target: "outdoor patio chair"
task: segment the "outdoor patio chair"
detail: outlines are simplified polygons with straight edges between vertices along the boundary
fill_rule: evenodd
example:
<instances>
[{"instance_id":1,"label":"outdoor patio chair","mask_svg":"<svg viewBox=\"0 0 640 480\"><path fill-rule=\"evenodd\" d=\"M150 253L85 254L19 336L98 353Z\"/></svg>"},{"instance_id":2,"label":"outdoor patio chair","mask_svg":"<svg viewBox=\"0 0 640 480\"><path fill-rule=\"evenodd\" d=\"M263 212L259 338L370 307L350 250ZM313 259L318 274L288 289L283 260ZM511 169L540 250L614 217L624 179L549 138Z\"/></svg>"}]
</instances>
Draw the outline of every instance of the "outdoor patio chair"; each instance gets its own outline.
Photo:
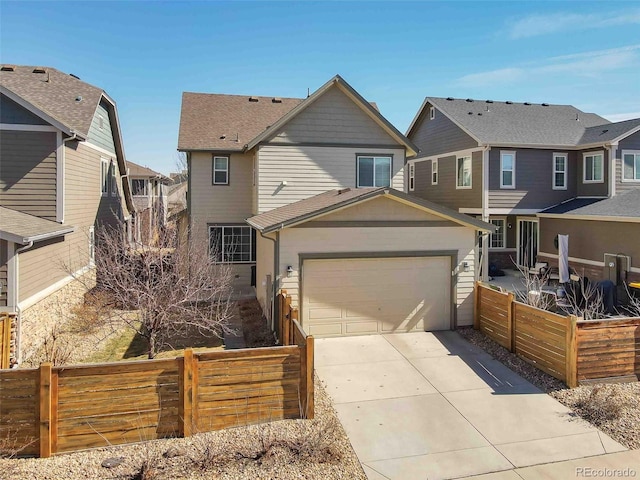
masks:
<instances>
[{"instance_id":1,"label":"outdoor patio chair","mask_svg":"<svg viewBox=\"0 0 640 480\"><path fill-rule=\"evenodd\" d=\"M536 262L534 266L530 268L529 269L529 273L537 276L541 276L545 274L547 272L548 268L548 263L546 262Z\"/></svg>"}]
</instances>

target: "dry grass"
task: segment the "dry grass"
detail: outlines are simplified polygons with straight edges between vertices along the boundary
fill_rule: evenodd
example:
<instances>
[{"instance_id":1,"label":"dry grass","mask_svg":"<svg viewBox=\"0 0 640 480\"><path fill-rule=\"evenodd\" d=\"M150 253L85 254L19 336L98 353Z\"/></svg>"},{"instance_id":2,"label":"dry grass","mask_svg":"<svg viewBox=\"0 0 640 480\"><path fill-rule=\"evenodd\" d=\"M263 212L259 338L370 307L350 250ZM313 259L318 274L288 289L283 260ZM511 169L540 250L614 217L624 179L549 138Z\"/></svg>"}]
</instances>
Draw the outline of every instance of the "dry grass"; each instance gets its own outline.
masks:
<instances>
[{"instance_id":1,"label":"dry grass","mask_svg":"<svg viewBox=\"0 0 640 480\"><path fill-rule=\"evenodd\" d=\"M274 335L268 326L266 318L263 315L260 305L256 299L238 301L238 308L239 314L242 320L243 331L245 342L248 348L254 348L258 347L271 346L275 345L275 340Z\"/></svg>"}]
</instances>

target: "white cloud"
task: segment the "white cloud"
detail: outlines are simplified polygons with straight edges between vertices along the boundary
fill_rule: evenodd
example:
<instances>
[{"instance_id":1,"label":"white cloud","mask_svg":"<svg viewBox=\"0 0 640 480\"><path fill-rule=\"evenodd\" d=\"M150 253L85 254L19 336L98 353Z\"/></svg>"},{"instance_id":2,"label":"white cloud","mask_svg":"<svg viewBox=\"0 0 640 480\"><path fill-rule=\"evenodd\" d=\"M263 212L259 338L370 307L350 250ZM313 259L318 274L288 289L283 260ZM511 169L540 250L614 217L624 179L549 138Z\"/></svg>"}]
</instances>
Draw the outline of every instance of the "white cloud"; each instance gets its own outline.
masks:
<instances>
[{"instance_id":1,"label":"white cloud","mask_svg":"<svg viewBox=\"0 0 640 480\"><path fill-rule=\"evenodd\" d=\"M531 37L562 32L593 29L624 25L640 24L640 8L631 9L612 12L588 13L583 14L577 13L562 12L550 14L533 14L511 21L507 28L508 37L515 39Z\"/></svg>"},{"instance_id":2,"label":"white cloud","mask_svg":"<svg viewBox=\"0 0 640 480\"><path fill-rule=\"evenodd\" d=\"M612 122L618 122L626 120L640 118L640 112L631 112L627 113L623 113L607 114L601 115L605 118Z\"/></svg>"},{"instance_id":3,"label":"white cloud","mask_svg":"<svg viewBox=\"0 0 640 480\"><path fill-rule=\"evenodd\" d=\"M630 67L636 63L640 45L631 45L607 50L601 50L554 57L535 62L529 62L519 65L465 75L455 82L460 86L492 86L512 84L525 79L530 81L542 76L546 78L555 75L566 76L567 72L573 76L594 77L620 69Z\"/></svg>"}]
</instances>

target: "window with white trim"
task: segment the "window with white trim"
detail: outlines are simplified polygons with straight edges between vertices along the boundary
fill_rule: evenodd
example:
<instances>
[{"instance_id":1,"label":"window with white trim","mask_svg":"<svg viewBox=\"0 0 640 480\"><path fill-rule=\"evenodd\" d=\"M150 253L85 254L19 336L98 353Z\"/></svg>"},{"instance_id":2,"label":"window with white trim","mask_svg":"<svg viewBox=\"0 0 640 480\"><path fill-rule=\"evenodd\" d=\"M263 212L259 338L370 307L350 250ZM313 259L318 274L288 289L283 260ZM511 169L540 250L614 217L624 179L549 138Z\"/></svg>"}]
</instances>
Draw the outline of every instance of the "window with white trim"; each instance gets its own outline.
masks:
<instances>
[{"instance_id":1,"label":"window with white trim","mask_svg":"<svg viewBox=\"0 0 640 480\"><path fill-rule=\"evenodd\" d=\"M415 164L413 163L409 163L409 174L408 187L409 191L414 191L415 187Z\"/></svg>"},{"instance_id":2,"label":"window with white trim","mask_svg":"<svg viewBox=\"0 0 640 480\"><path fill-rule=\"evenodd\" d=\"M497 228L496 232L490 234L490 248L495 249L505 249L505 219L497 218L493 218L495 219L490 219L490 223L496 226Z\"/></svg>"},{"instance_id":3,"label":"window with white trim","mask_svg":"<svg viewBox=\"0 0 640 480\"><path fill-rule=\"evenodd\" d=\"M107 196L109 191L109 171L110 163L108 159L101 157L101 175L100 179L101 185L101 192L102 196Z\"/></svg>"},{"instance_id":4,"label":"window with white trim","mask_svg":"<svg viewBox=\"0 0 640 480\"><path fill-rule=\"evenodd\" d=\"M500 156L500 188L515 188L515 175L516 153L515 151L501 151Z\"/></svg>"},{"instance_id":5,"label":"window with white trim","mask_svg":"<svg viewBox=\"0 0 640 480\"><path fill-rule=\"evenodd\" d=\"M229 156L213 156L213 161L212 184L215 185L229 185Z\"/></svg>"},{"instance_id":6,"label":"window with white trim","mask_svg":"<svg viewBox=\"0 0 640 480\"><path fill-rule=\"evenodd\" d=\"M392 157L364 156L357 156L357 187L389 187L391 180L391 171Z\"/></svg>"},{"instance_id":7,"label":"window with white trim","mask_svg":"<svg viewBox=\"0 0 640 480\"><path fill-rule=\"evenodd\" d=\"M623 163L623 172L622 181L631 182L636 182L640 181L640 151L622 151Z\"/></svg>"},{"instance_id":8,"label":"window with white trim","mask_svg":"<svg viewBox=\"0 0 640 480\"><path fill-rule=\"evenodd\" d=\"M430 105L429 112L429 116L430 120L433 120L435 117L435 107L431 106Z\"/></svg>"},{"instance_id":9,"label":"window with white trim","mask_svg":"<svg viewBox=\"0 0 640 480\"><path fill-rule=\"evenodd\" d=\"M117 167L115 163L116 162L111 161L109 170L110 172L109 179L110 187L109 185L111 196L117 196L118 192L117 181L116 171Z\"/></svg>"},{"instance_id":10,"label":"window with white trim","mask_svg":"<svg viewBox=\"0 0 640 480\"><path fill-rule=\"evenodd\" d=\"M255 230L248 226L232 226L209 226L209 240L210 254L214 257L217 262L226 263L251 263L255 262L256 252L255 254L256 236Z\"/></svg>"},{"instance_id":11,"label":"window with white trim","mask_svg":"<svg viewBox=\"0 0 640 480\"><path fill-rule=\"evenodd\" d=\"M432 185L437 185L438 183L438 159L435 159L431 161L431 181Z\"/></svg>"},{"instance_id":12,"label":"window with white trim","mask_svg":"<svg viewBox=\"0 0 640 480\"><path fill-rule=\"evenodd\" d=\"M148 196L148 181L145 179L132 179L131 184L132 196Z\"/></svg>"},{"instance_id":13,"label":"window with white trim","mask_svg":"<svg viewBox=\"0 0 640 480\"><path fill-rule=\"evenodd\" d=\"M559 153L553 153L553 171L552 188L555 190L567 190L567 181L568 161L567 154Z\"/></svg>"},{"instance_id":14,"label":"window with white trim","mask_svg":"<svg viewBox=\"0 0 640 480\"><path fill-rule=\"evenodd\" d=\"M457 158L457 163L456 188L460 189L465 188L472 188L472 160L471 156L466 156L464 157Z\"/></svg>"},{"instance_id":15,"label":"window with white trim","mask_svg":"<svg viewBox=\"0 0 640 480\"><path fill-rule=\"evenodd\" d=\"M604 156L602 152L591 152L583 154L583 183L604 183Z\"/></svg>"}]
</instances>

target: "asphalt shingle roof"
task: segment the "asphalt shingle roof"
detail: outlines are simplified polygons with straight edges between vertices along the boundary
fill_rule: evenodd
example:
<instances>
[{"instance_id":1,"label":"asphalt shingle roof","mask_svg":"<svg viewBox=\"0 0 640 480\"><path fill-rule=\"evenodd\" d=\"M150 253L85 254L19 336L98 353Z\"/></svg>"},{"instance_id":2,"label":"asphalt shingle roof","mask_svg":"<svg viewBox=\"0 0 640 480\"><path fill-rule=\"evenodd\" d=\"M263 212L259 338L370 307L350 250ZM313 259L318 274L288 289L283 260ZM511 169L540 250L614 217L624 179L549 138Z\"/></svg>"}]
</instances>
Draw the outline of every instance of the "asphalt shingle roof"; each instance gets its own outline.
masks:
<instances>
[{"instance_id":1,"label":"asphalt shingle roof","mask_svg":"<svg viewBox=\"0 0 640 480\"><path fill-rule=\"evenodd\" d=\"M281 98L279 102L274 102L274 97L266 97L199 93L183 92L178 144L178 150L209 150L242 151L245 145L269 127L304 100L297 98Z\"/></svg>"},{"instance_id":2,"label":"asphalt shingle roof","mask_svg":"<svg viewBox=\"0 0 640 480\"><path fill-rule=\"evenodd\" d=\"M35 66L12 66L14 71L4 70L0 71L0 85L6 88L36 107L69 129L86 138L96 109L105 91L51 67L37 67L46 73L34 73Z\"/></svg>"},{"instance_id":3,"label":"asphalt shingle roof","mask_svg":"<svg viewBox=\"0 0 640 480\"><path fill-rule=\"evenodd\" d=\"M278 230L284 227L309 220L319 215L366 199L384 195L390 195L429 209L435 213L444 215L456 222L476 227L481 230L494 231L494 226L448 208L414 196L409 195L400 191L384 187L375 187L373 188L365 188L333 190L319 194L310 198L286 205L252 217L247 220L250 225L261 231L268 232Z\"/></svg>"},{"instance_id":4,"label":"asphalt shingle roof","mask_svg":"<svg viewBox=\"0 0 640 480\"><path fill-rule=\"evenodd\" d=\"M38 217L4 207L0 207L0 236L4 238L8 235L12 237L12 241L17 241L20 243L25 244L32 240L43 239L50 238L63 235L74 230L74 227Z\"/></svg>"},{"instance_id":5,"label":"asphalt shingle roof","mask_svg":"<svg viewBox=\"0 0 640 480\"><path fill-rule=\"evenodd\" d=\"M614 196L610 198L598 199L592 199L577 198L555 206L540 212L542 214L564 214L590 216L629 217L633 217L640 218L640 189L634 189Z\"/></svg>"},{"instance_id":6,"label":"asphalt shingle roof","mask_svg":"<svg viewBox=\"0 0 640 480\"><path fill-rule=\"evenodd\" d=\"M160 173L153 170L149 168L135 163L128 160L127 162L127 166L129 170L129 175L132 177L157 177L169 180L171 180L167 177L166 177Z\"/></svg>"},{"instance_id":7,"label":"asphalt shingle roof","mask_svg":"<svg viewBox=\"0 0 640 480\"><path fill-rule=\"evenodd\" d=\"M611 141L635 128L640 127L640 118L591 127L586 129L579 143L581 145L591 144L595 143Z\"/></svg>"},{"instance_id":8,"label":"asphalt shingle roof","mask_svg":"<svg viewBox=\"0 0 640 480\"><path fill-rule=\"evenodd\" d=\"M427 97L428 101L484 144L543 145L575 146L580 142L587 128L609 124L607 120L593 113L585 113L570 105L548 105L478 100L454 99Z\"/></svg>"}]
</instances>

